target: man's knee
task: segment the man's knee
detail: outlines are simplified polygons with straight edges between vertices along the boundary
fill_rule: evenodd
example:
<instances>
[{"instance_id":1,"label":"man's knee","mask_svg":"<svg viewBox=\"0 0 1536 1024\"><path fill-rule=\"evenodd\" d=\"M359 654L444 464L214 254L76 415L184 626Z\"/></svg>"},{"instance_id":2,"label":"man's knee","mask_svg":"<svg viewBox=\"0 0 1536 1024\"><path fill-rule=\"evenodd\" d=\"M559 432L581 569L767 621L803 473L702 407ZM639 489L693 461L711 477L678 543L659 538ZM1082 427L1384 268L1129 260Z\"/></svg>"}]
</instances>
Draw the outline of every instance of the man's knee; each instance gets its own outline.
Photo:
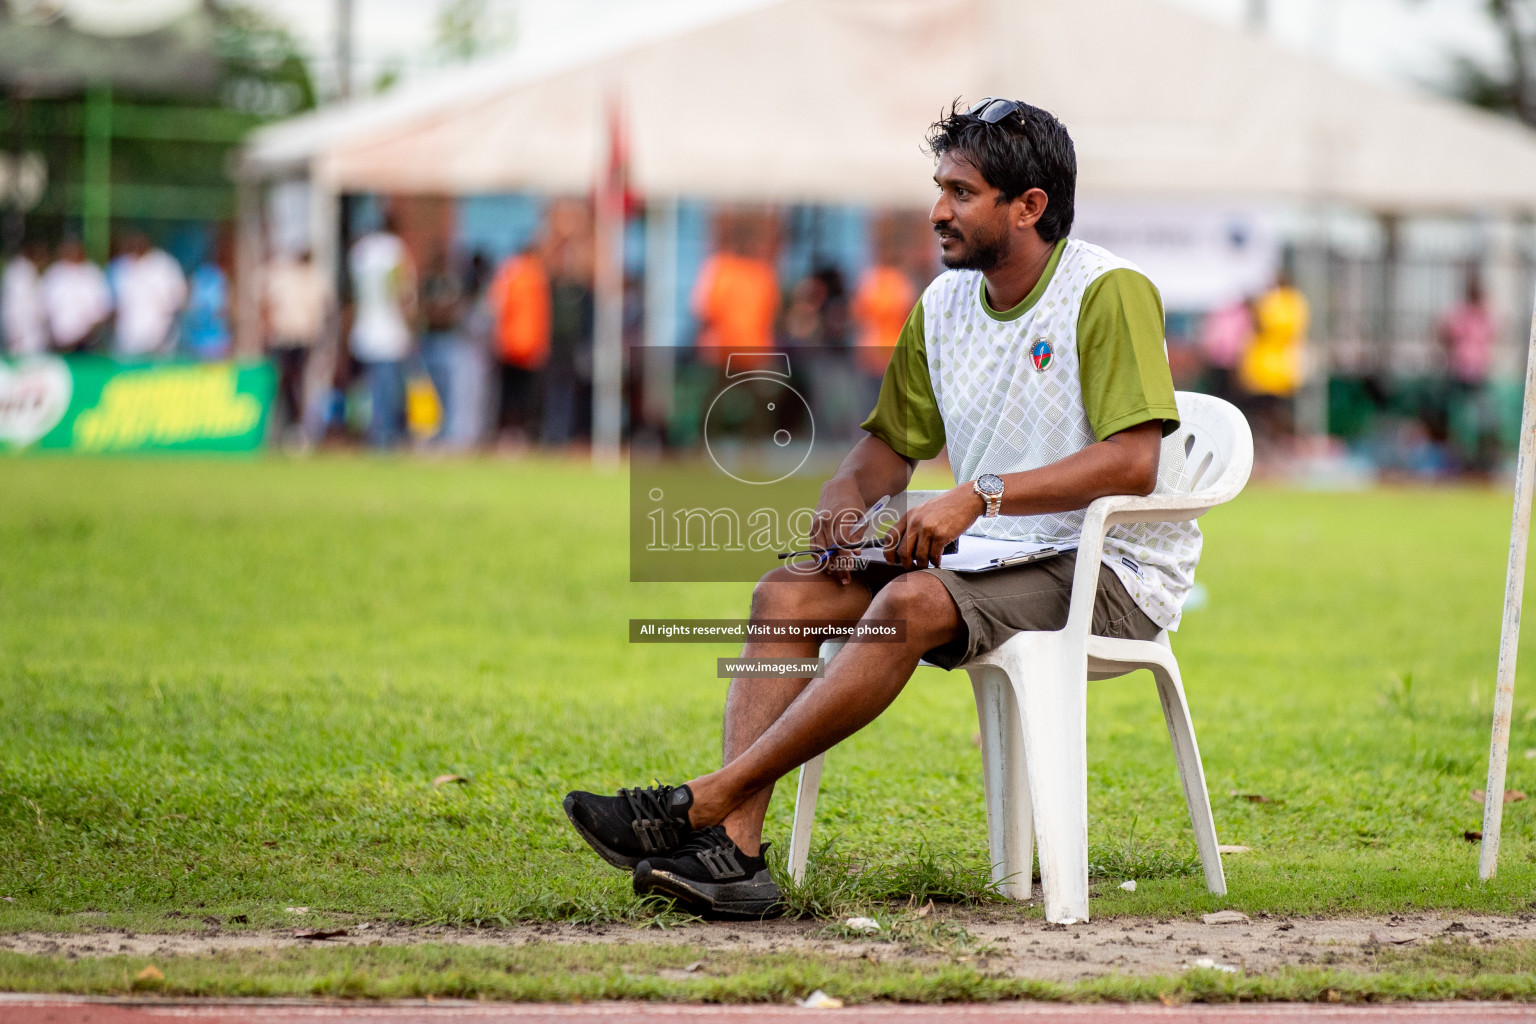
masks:
<instances>
[{"instance_id":1,"label":"man's knee","mask_svg":"<svg viewBox=\"0 0 1536 1024\"><path fill-rule=\"evenodd\" d=\"M809 576L781 567L770 571L761 578L754 589L751 605L752 620L857 617L868 604L868 591L862 587L843 586L823 575Z\"/></svg>"},{"instance_id":2,"label":"man's knee","mask_svg":"<svg viewBox=\"0 0 1536 1024\"><path fill-rule=\"evenodd\" d=\"M876 597L868 613L868 618L900 620L905 623L908 641L927 649L953 639L957 634L962 622L958 608L945 586L932 573L912 572L883 588Z\"/></svg>"},{"instance_id":3,"label":"man's knee","mask_svg":"<svg viewBox=\"0 0 1536 1024\"><path fill-rule=\"evenodd\" d=\"M806 591L811 584L782 566L765 573L754 588L751 604L751 615L754 620L805 618L804 612L808 604Z\"/></svg>"}]
</instances>

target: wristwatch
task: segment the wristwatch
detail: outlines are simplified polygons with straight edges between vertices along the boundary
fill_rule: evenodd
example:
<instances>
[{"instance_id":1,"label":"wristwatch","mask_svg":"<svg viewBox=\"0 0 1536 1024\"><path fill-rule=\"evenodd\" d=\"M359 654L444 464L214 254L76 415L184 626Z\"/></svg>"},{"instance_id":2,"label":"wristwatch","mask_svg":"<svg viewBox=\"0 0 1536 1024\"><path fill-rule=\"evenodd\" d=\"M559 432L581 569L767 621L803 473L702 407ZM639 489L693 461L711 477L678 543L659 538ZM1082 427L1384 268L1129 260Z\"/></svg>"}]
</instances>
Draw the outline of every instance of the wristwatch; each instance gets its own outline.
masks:
<instances>
[{"instance_id":1,"label":"wristwatch","mask_svg":"<svg viewBox=\"0 0 1536 1024\"><path fill-rule=\"evenodd\" d=\"M985 517L995 517L999 515L1004 489L1004 482L1000 477L994 474L989 473L983 475L973 482L973 491L985 500Z\"/></svg>"}]
</instances>

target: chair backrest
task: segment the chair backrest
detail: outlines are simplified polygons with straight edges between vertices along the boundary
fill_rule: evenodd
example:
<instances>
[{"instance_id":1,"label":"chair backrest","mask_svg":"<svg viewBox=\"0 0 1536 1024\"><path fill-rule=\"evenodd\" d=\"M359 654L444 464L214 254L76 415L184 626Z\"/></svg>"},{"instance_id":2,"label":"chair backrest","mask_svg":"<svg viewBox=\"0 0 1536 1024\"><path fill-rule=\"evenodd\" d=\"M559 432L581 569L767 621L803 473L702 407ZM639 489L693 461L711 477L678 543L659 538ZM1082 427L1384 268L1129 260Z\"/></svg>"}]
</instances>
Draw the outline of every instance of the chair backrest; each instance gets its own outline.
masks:
<instances>
[{"instance_id":1,"label":"chair backrest","mask_svg":"<svg viewBox=\"0 0 1536 1024\"><path fill-rule=\"evenodd\" d=\"M1154 493L1199 495L1203 502L1213 505L1230 500L1243 489L1251 472L1253 459L1253 442L1250 428L1242 413L1232 404L1214 396L1193 392L1176 392L1176 399L1180 414L1180 428L1163 440L1159 466L1159 480ZM909 490L904 493L905 504L900 510L914 507L945 492L938 490Z\"/></svg>"},{"instance_id":2,"label":"chair backrest","mask_svg":"<svg viewBox=\"0 0 1536 1024\"><path fill-rule=\"evenodd\" d=\"M1253 445L1251 431L1242 413L1230 403L1214 396L1192 392L1177 392L1176 399L1180 414L1180 428L1164 439L1159 469L1159 478L1155 493L1197 495L1214 505L1229 500L1242 490L1251 472L1253 459Z\"/></svg>"}]
</instances>

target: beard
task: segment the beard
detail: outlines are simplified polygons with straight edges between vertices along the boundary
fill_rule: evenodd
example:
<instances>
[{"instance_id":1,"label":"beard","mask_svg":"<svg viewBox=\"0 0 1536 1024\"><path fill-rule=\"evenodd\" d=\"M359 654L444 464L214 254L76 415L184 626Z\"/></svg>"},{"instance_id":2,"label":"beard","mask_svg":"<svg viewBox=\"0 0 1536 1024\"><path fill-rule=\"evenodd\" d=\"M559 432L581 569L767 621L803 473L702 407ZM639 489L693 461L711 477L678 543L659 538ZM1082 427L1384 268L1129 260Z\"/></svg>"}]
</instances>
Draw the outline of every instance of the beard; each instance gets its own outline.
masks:
<instances>
[{"instance_id":1,"label":"beard","mask_svg":"<svg viewBox=\"0 0 1536 1024\"><path fill-rule=\"evenodd\" d=\"M935 226L936 233L942 238L958 241L960 246L941 252L941 261L947 269L978 270L984 272L990 271L1009 255L1009 236L1005 228L992 236L973 228L969 238L949 221Z\"/></svg>"}]
</instances>

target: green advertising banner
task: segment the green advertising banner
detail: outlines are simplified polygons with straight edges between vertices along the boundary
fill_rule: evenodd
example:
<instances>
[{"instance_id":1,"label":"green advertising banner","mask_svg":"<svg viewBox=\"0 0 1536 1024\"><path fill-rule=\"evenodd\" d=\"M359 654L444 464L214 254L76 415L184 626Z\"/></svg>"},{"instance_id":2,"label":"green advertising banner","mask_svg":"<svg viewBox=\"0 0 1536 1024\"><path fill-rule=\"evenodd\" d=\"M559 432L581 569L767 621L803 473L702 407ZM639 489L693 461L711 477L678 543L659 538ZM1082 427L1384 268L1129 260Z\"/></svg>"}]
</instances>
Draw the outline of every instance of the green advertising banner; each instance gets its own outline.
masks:
<instances>
[{"instance_id":1,"label":"green advertising banner","mask_svg":"<svg viewBox=\"0 0 1536 1024\"><path fill-rule=\"evenodd\" d=\"M43 357L0 361L0 451L69 451L83 453L112 453L160 451L251 452L263 443L275 389L275 369L268 363L121 362L97 356Z\"/></svg>"}]
</instances>

